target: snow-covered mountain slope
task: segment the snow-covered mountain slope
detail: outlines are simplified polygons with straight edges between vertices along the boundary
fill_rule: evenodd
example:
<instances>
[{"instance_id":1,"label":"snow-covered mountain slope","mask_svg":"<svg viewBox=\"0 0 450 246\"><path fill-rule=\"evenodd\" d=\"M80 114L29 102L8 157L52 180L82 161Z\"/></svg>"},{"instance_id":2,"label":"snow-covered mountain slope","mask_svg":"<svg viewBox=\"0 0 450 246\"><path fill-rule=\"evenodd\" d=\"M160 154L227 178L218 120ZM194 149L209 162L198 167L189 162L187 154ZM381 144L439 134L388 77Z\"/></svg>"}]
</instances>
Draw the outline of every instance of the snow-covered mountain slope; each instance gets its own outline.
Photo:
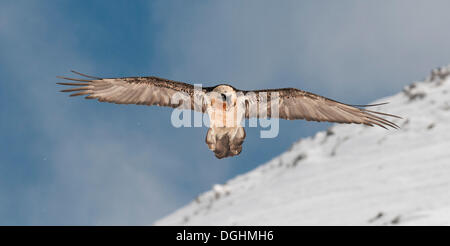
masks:
<instances>
[{"instance_id":1,"label":"snow-covered mountain slope","mask_svg":"<svg viewBox=\"0 0 450 246\"><path fill-rule=\"evenodd\" d=\"M302 139L293 145L291 149L265 164L246 174L237 177L222 185L215 185L212 190L200 195L197 199L170 215L156 222L156 225L388 225L392 224L409 225L450 225L450 66L434 70L426 80L409 85L402 92L378 101L391 103L374 109L403 116L403 120L393 119L402 128L398 130L386 130L379 128L354 125L335 125L327 131L318 133L313 137Z\"/></svg>"}]
</instances>

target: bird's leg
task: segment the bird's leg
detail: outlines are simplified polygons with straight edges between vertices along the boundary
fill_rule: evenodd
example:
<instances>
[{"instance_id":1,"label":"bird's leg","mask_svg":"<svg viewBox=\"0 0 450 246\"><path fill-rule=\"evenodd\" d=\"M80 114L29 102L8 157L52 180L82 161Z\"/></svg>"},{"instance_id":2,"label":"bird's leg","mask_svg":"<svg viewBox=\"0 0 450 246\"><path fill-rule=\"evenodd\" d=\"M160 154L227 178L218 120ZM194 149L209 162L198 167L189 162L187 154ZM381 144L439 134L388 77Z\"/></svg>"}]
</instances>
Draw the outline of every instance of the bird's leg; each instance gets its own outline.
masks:
<instances>
[{"instance_id":1,"label":"bird's leg","mask_svg":"<svg viewBox=\"0 0 450 246\"><path fill-rule=\"evenodd\" d=\"M223 158L238 155L242 150L242 144L245 138L245 132L243 127L212 127L208 130L206 138L206 142L210 150L214 152L216 157L220 159Z\"/></svg>"},{"instance_id":2,"label":"bird's leg","mask_svg":"<svg viewBox=\"0 0 450 246\"><path fill-rule=\"evenodd\" d=\"M214 150L215 149L216 141L216 130L215 132L214 128L209 128L207 133L206 138L205 140L210 150Z\"/></svg>"}]
</instances>

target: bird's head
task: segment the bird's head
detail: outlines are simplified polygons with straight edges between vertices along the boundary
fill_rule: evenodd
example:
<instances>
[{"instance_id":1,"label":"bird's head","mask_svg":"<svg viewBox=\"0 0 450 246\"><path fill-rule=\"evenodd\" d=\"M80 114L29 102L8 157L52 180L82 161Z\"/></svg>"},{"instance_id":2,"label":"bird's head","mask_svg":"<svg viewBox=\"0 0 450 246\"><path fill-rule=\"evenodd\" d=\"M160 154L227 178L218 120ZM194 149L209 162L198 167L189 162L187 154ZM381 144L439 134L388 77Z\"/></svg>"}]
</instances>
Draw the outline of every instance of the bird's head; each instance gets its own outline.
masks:
<instances>
[{"instance_id":1,"label":"bird's head","mask_svg":"<svg viewBox=\"0 0 450 246\"><path fill-rule=\"evenodd\" d=\"M216 102L221 102L225 104L226 104L227 108L235 107L237 99L236 92L234 88L228 85L219 85L213 89L213 105L215 101Z\"/></svg>"}]
</instances>

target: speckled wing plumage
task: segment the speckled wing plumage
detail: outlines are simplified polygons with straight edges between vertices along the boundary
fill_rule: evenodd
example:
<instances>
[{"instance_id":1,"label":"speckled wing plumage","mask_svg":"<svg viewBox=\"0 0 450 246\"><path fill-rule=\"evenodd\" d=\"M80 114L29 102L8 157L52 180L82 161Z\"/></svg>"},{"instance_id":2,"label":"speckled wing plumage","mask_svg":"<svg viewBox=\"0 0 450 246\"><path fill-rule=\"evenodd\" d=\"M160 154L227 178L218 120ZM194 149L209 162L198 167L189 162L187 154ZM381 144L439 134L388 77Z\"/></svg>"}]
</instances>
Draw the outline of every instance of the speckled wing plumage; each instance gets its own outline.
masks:
<instances>
[{"instance_id":1,"label":"speckled wing plumage","mask_svg":"<svg viewBox=\"0 0 450 246\"><path fill-rule=\"evenodd\" d=\"M293 88L286 88L282 89L275 89L251 91L241 91L246 95L254 95L247 97L246 108L246 118L257 117L263 117L266 115L269 117L276 117L276 114L272 115L271 102L274 98L274 92L278 92L279 104L278 117L284 119L290 120L299 119L304 119L308 121L322 121L342 123L351 123L362 124L370 126L376 125L385 128L387 127L398 128L396 124L379 116L386 116L400 118L394 115L368 110L363 107L382 105L383 104L352 106L308 92ZM260 115L259 111L254 109L267 109L264 114ZM261 98L268 98L262 101Z\"/></svg>"},{"instance_id":2,"label":"speckled wing plumage","mask_svg":"<svg viewBox=\"0 0 450 246\"><path fill-rule=\"evenodd\" d=\"M194 86L190 84L165 79L157 77L137 77L115 78L100 78L87 75L72 71L77 74L85 77L89 79L78 79L63 77L57 77L66 80L76 81L78 83L57 83L61 85L72 86L77 86L74 88L62 90L62 92L74 92L69 96L86 96L85 99L97 99L101 102L106 102L120 104L155 105L176 108L190 109L203 112L205 111L205 106L194 104L196 101L203 105L202 101L194 100ZM190 103L185 103L186 99L190 99ZM209 88L203 88L204 93ZM198 93L201 98L202 93Z\"/></svg>"}]
</instances>

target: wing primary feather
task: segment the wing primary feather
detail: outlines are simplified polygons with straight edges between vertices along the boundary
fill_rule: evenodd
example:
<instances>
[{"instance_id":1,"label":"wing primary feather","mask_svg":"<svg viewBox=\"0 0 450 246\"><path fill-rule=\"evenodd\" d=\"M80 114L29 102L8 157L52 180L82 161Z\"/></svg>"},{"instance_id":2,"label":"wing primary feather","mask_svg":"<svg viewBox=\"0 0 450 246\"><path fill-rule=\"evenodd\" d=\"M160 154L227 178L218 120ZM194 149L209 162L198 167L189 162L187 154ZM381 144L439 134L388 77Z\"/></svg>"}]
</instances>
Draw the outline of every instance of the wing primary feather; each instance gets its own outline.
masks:
<instances>
[{"instance_id":1,"label":"wing primary feather","mask_svg":"<svg viewBox=\"0 0 450 246\"><path fill-rule=\"evenodd\" d=\"M88 80L82 79L71 78L59 76L57 76L57 78L62 79L75 81L88 82L92 82L92 80Z\"/></svg>"},{"instance_id":2,"label":"wing primary feather","mask_svg":"<svg viewBox=\"0 0 450 246\"><path fill-rule=\"evenodd\" d=\"M346 105L356 107L371 107L383 105L389 104L389 102L384 102L382 103L373 104L363 105L358 105L344 104Z\"/></svg>"},{"instance_id":3,"label":"wing primary feather","mask_svg":"<svg viewBox=\"0 0 450 246\"><path fill-rule=\"evenodd\" d=\"M94 79L101 80L102 78L92 76L81 73L73 70L71 70L71 72L79 75L85 77Z\"/></svg>"},{"instance_id":4,"label":"wing primary feather","mask_svg":"<svg viewBox=\"0 0 450 246\"><path fill-rule=\"evenodd\" d=\"M55 83L59 85L75 86L87 86L91 84L89 83Z\"/></svg>"},{"instance_id":5,"label":"wing primary feather","mask_svg":"<svg viewBox=\"0 0 450 246\"><path fill-rule=\"evenodd\" d=\"M400 119L402 119L402 117L395 115L384 113L370 110L364 109L362 109L363 111L375 114L383 115L392 117Z\"/></svg>"},{"instance_id":6,"label":"wing primary feather","mask_svg":"<svg viewBox=\"0 0 450 246\"><path fill-rule=\"evenodd\" d=\"M91 94L89 92L85 91L81 92L80 92L72 94L69 96L72 97L77 96Z\"/></svg>"},{"instance_id":7,"label":"wing primary feather","mask_svg":"<svg viewBox=\"0 0 450 246\"><path fill-rule=\"evenodd\" d=\"M387 130L389 129L382 124L374 121L371 122L371 123L379 126Z\"/></svg>"},{"instance_id":8,"label":"wing primary feather","mask_svg":"<svg viewBox=\"0 0 450 246\"><path fill-rule=\"evenodd\" d=\"M79 88L67 89L59 91L61 92L70 92L81 91L88 90L91 88L89 87L77 87Z\"/></svg>"},{"instance_id":9,"label":"wing primary feather","mask_svg":"<svg viewBox=\"0 0 450 246\"><path fill-rule=\"evenodd\" d=\"M394 123L379 117L373 115L367 114L365 117L373 121L380 122L378 123L384 124L391 127L395 129L396 129L400 128Z\"/></svg>"},{"instance_id":10,"label":"wing primary feather","mask_svg":"<svg viewBox=\"0 0 450 246\"><path fill-rule=\"evenodd\" d=\"M366 121L361 122L366 125L371 126L376 125L383 128L387 130L388 128L381 123L376 121L377 120L369 119L371 118L366 118Z\"/></svg>"}]
</instances>

